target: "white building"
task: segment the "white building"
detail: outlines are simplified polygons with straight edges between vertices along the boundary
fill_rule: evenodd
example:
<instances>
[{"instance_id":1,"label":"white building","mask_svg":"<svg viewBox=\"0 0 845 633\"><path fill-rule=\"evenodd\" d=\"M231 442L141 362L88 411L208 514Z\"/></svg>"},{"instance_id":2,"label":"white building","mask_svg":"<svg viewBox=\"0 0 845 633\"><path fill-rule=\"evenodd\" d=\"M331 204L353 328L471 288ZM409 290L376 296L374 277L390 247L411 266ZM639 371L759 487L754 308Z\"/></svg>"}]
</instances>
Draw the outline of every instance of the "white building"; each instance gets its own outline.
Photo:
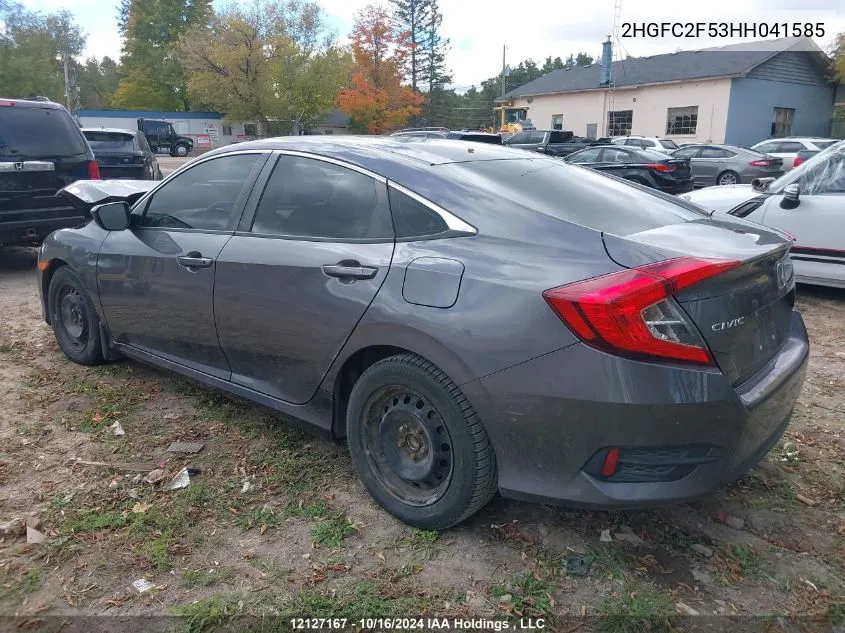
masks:
<instances>
[{"instance_id":1,"label":"white building","mask_svg":"<svg viewBox=\"0 0 845 633\"><path fill-rule=\"evenodd\" d=\"M610 64L610 42L605 42L604 63L554 71L506 94L502 101L513 107L528 107L527 118L539 129L560 129L572 131L575 135L591 137L636 135L669 137L680 143L710 142L750 145L766 138L791 135L824 136L829 135L835 90L825 77L827 58L809 38L786 38L616 61Z\"/></svg>"}]
</instances>

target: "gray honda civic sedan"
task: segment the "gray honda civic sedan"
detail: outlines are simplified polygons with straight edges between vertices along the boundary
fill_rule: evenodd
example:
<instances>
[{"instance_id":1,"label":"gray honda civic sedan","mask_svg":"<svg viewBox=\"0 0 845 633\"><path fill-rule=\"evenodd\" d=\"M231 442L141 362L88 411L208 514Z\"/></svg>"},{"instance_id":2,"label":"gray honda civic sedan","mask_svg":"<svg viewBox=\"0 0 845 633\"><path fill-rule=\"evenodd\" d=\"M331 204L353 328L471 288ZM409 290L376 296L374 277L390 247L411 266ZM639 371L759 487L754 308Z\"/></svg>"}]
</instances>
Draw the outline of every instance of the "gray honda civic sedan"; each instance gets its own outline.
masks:
<instances>
[{"instance_id":1,"label":"gray honda civic sedan","mask_svg":"<svg viewBox=\"0 0 845 633\"><path fill-rule=\"evenodd\" d=\"M165 368L312 423L346 440L361 480L379 504L406 523L432 530L454 525L481 509L494 494L596 508L625 508L697 498L736 478L762 458L784 432L804 379L809 347L803 320L795 308L789 236L739 219L717 218L682 200L548 157L486 144L434 139L290 137L237 144L205 153L161 182L81 181L62 191L91 214L87 225L52 232L39 251L38 282L46 318L68 358L92 365L124 356Z\"/></svg>"}]
</instances>

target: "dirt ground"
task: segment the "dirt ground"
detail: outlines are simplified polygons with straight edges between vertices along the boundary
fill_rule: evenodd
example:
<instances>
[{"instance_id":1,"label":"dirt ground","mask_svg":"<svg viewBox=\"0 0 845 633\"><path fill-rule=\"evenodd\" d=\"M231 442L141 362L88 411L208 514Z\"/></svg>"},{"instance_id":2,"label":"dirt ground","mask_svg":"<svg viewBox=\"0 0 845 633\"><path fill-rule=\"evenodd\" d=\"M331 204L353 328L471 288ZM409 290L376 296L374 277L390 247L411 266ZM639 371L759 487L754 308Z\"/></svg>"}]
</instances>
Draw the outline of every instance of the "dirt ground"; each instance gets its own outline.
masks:
<instances>
[{"instance_id":1,"label":"dirt ground","mask_svg":"<svg viewBox=\"0 0 845 633\"><path fill-rule=\"evenodd\" d=\"M0 544L0 613L25 621L48 614L183 615L180 626L194 632L210 630L240 615L368 617L410 615L494 617L607 616L594 626L610 633L631 632L629 614L636 614L659 632L668 613L808 616L842 625L845 618L845 292L800 287L798 302L812 339L811 368L793 420L783 439L759 467L735 484L697 503L640 512L590 513L496 499L468 523L440 534L410 529L377 508L358 482L345 446L256 405L236 401L172 375L127 360L95 369L73 365L61 354L42 316L34 285L34 251L7 248L0 257L0 521L29 521L47 540L32 545L12 527ZM168 491L166 485L184 465L193 469L188 488ZM167 453L167 446L178 440L204 443L195 455ZM164 471L158 484L144 481L153 467ZM154 587L141 593L131 583L145 579ZM117 464L113 467L80 464L78 460ZM116 436L111 427L117 421L126 435ZM609 529L611 543L600 538Z\"/></svg>"}]
</instances>

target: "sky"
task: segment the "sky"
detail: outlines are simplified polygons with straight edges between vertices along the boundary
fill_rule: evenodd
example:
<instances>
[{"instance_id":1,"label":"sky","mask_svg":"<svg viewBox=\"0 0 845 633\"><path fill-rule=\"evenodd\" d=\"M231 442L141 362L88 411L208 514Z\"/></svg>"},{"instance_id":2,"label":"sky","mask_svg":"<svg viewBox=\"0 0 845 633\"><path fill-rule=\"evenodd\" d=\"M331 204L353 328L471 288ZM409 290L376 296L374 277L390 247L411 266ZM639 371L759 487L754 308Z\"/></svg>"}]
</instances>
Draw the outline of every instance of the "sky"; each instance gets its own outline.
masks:
<instances>
[{"instance_id":1,"label":"sky","mask_svg":"<svg viewBox=\"0 0 845 633\"><path fill-rule=\"evenodd\" d=\"M529 57L541 62L548 56L565 58L583 51L598 59L601 54L601 44L613 30L616 4L621 8L618 23L620 37L614 43L614 55L638 57L765 39L761 37L706 37L709 23L759 24L820 24L823 34L812 39L823 49L829 49L837 33L845 31L845 0L719 0L664 2L652 0L440 0L443 34L452 43L448 59L456 89L463 90L501 72L503 47L507 47L506 62L513 65ZM117 0L22 0L27 7L41 11L69 10L88 34L86 55L120 57L121 40L117 27ZM666 23L703 23L704 37L640 36L624 37L623 23ZM351 29L357 10L374 0L316 0L326 12L329 23L343 41Z\"/></svg>"}]
</instances>

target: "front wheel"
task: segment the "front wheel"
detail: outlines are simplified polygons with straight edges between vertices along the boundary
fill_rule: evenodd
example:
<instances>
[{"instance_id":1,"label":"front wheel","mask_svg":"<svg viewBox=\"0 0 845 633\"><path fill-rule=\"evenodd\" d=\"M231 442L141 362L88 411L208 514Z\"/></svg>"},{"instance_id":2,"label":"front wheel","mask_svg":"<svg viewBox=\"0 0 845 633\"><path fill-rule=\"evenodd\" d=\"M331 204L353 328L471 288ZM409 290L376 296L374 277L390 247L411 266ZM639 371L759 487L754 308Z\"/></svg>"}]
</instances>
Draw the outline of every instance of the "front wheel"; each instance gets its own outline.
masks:
<instances>
[{"instance_id":1,"label":"front wheel","mask_svg":"<svg viewBox=\"0 0 845 633\"><path fill-rule=\"evenodd\" d=\"M352 388L347 413L347 437L352 460L364 485L376 501L389 512L407 524L424 529L444 529L461 522L482 508L497 491L497 472L494 452L486 432L477 414L457 386L439 369L428 361L412 354L403 354L379 361L365 371Z\"/></svg>"},{"instance_id":2,"label":"front wheel","mask_svg":"<svg viewBox=\"0 0 845 633\"><path fill-rule=\"evenodd\" d=\"M189 151L187 146L183 144L175 146L175 156L180 157L184 157L188 155Z\"/></svg>"},{"instance_id":3,"label":"front wheel","mask_svg":"<svg viewBox=\"0 0 845 633\"><path fill-rule=\"evenodd\" d=\"M74 362L84 365L96 365L104 362L99 329L99 318L89 297L78 277L67 266L57 269L51 279L48 292L48 305L51 325L60 348Z\"/></svg>"}]
</instances>

